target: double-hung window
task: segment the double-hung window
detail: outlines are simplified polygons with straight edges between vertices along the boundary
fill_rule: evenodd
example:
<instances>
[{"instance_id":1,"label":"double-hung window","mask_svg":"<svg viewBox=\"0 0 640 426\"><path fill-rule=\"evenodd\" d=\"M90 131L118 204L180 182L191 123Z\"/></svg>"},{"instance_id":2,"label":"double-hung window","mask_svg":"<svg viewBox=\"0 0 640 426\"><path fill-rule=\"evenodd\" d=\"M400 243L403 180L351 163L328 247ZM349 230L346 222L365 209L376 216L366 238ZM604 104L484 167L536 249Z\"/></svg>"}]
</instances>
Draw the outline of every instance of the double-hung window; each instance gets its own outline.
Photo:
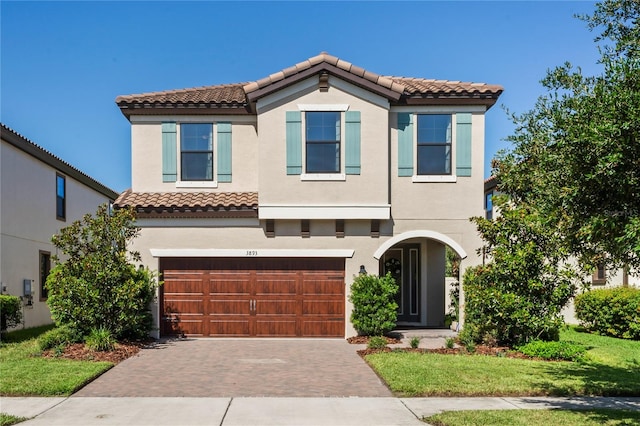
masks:
<instances>
[{"instance_id":1,"label":"double-hung window","mask_svg":"<svg viewBox=\"0 0 640 426\"><path fill-rule=\"evenodd\" d=\"M340 173L341 169L340 159L341 155L341 113L337 111L307 111L305 117L306 128L305 147L306 164L305 169L305 173Z\"/></svg>"},{"instance_id":2,"label":"double-hung window","mask_svg":"<svg viewBox=\"0 0 640 426\"><path fill-rule=\"evenodd\" d=\"M417 175L452 175L452 119L450 114L419 114L417 117Z\"/></svg>"},{"instance_id":3,"label":"double-hung window","mask_svg":"<svg viewBox=\"0 0 640 426\"><path fill-rule=\"evenodd\" d=\"M56 218L59 220L66 220L66 181L65 177L59 174L56 174Z\"/></svg>"},{"instance_id":4,"label":"double-hung window","mask_svg":"<svg viewBox=\"0 0 640 426\"><path fill-rule=\"evenodd\" d=\"M180 126L180 176L182 181L213 181L213 127L211 123L182 123Z\"/></svg>"}]
</instances>

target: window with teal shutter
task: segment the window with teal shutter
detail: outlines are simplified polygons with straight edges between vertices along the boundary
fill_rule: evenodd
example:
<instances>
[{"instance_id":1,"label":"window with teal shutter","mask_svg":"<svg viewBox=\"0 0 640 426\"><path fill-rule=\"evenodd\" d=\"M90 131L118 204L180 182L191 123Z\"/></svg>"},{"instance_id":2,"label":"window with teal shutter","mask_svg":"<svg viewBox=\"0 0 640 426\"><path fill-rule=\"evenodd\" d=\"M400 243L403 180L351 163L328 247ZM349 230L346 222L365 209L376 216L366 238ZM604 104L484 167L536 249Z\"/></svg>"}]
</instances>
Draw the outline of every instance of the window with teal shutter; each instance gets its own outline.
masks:
<instances>
[{"instance_id":1,"label":"window with teal shutter","mask_svg":"<svg viewBox=\"0 0 640 426\"><path fill-rule=\"evenodd\" d=\"M176 124L175 122L162 122L162 166L163 182L175 182L177 179L177 147Z\"/></svg>"},{"instance_id":2,"label":"window with teal shutter","mask_svg":"<svg viewBox=\"0 0 640 426\"><path fill-rule=\"evenodd\" d=\"M413 176L413 151L414 147L413 140L413 132L412 113L397 113L398 123L398 176Z\"/></svg>"},{"instance_id":3,"label":"window with teal shutter","mask_svg":"<svg viewBox=\"0 0 640 426\"><path fill-rule=\"evenodd\" d=\"M217 124L217 178L218 182L232 182L232 127L231 123L225 122L221 122Z\"/></svg>"},{"instance_id":4,"label":"window with teal shutter","mask_svg":"<svg viewBox=\"0 0 640 426\"><path fill-rule=\"evenodd\" d=\"M472 140L471 136L472 124L472 113L458 113L456 116L456 172L457 176L471 176L472 166Z\"/></svg>"},{"instance_id":5,"label":"window with teal shutter","mask_svg":"<svg viewBox=\"0 0 640 426\"><path fill-rule=\"evenodd\" d=\"M302 173L302 128L301 111L286 111L286 157L287 175L298 175Z\"/></svg>"},{"instance_id":6,"label":"window with teal shutter","mask_svg":"<svg viewBox=\"0 0 640 426\"><path fill-rule=\"evenodd\" d=\"M359 111L346 111L345 116L345 136L346 174L359 175L361 170L361 119Z\"/></svg>"}]
</instances>

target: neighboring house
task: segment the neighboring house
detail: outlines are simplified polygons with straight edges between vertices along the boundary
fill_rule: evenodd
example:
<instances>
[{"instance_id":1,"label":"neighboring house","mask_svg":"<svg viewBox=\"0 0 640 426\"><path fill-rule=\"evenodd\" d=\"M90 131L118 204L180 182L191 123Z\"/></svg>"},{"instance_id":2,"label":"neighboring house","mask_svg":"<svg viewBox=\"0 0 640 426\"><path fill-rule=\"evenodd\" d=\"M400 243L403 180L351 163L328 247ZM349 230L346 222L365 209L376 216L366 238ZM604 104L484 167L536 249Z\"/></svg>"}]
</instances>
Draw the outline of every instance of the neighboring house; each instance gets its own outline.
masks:
<instances>
[{"instance_id":1,"label":"neighboring house","mask_svg":"<svg viewBox=\"0 0 640 426\"><path fill-rule=\"evenodd\" d=\"M354 277L362 272L381 274L391 269L400 285L398 325L442 328L445 314L445 245L451 247L462 259L462 268L482 262L475 251L482 243L469 217L483 214L483 179L485 114L503 92L499 85L377 75L329 54L323 53L254 82L229 84L117 97L116 103L131 124L132 150L132 188L120 195L114 206L135 206L142 231L133 248L141 252L144 264L161 272L163 282L154 312L160 335L345 337L355 334L349 319L352 308L347 296Z\"/></svg>"},{"instance_id":2,"label":"neighboring house","mask_svg":"<svg viewBox=\"0 0 640 426\"><path fill-rule=\"evenodd\" d=\"M23 304L23 324L25 328L51 323L50 311L46 303L47 293L44 284L51 267L51 256L58 253L50 240L59 230L88 213L94 213L99 205L115 200L118 194L42 148L5 125L0 123L0 135L2 142L0 150L0 230L0 289L2 293L21 297Z\"/></svg>"},{"instance_id":3,"label":"neighboring house","mask_svg":"<svg viewBox=\"0 0 640 426\"><path fill-rule=\"evenodd\" d=\"M591 289L607 287L629 286L636 287L640 287L640 276L629 274L629 271L623 269L613 270L608 270L603 267L598 267L593 272L590 277L586 277L586 281L591 283ZM499 194L498 186L500 182L494 175L485 180L484 186L485 206L485 218L490 219L498 217L499 213L493 203L493 196ZM573 306L573 301L562 311L566 322L571 323L576 323L579 321L575 318ZM575 262L574 258L571 262Z\"/></svg>"}]
</instances>

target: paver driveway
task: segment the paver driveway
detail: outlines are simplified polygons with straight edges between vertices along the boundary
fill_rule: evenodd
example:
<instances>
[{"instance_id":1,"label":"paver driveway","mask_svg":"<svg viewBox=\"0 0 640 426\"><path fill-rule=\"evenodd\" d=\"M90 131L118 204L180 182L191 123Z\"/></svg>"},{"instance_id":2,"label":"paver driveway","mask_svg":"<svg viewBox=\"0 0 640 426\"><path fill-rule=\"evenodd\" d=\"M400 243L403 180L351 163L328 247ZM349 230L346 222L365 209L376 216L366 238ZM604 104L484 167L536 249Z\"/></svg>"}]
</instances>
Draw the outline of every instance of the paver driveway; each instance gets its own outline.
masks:
<instances>
[{"instance_id":1,"label":"paver driveway","mask_svg":"<svg viewBox=\"0 0 640 426\"><path fill-rule=\"evenodd\" d=\"M372 397L386 397L392 395L377 376L356 353L357 348L343 340L331 339L187 339L166 341L157 344L152 348L142 350L138 356L125 360L79 391L75 396L92 397L240 397L244 396L301 397L345 397L349 396Z\"/></svg>"}]
</instances>

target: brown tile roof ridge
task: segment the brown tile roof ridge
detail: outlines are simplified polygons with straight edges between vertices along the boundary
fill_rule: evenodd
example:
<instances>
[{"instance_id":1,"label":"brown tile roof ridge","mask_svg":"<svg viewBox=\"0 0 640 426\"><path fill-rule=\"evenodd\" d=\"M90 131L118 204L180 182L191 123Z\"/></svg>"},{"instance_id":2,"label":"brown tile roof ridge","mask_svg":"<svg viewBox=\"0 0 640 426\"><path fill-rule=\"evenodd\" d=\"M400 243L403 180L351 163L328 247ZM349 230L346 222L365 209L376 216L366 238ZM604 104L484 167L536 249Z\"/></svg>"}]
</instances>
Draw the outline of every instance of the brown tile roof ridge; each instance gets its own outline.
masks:
<instances>
[{"instance_id":1,"label":"brown tile roof ridge","mask_svg":"<svg viewBox=\"0 0 640 426\"><path fill-rule=\"evenodd\" d=\"M273 74L269 76L253 82L247 83L243 88L246 93L250 93L282 80L287 77L294 75L324 62L356 76L373 82L398 93L404 93L405 87L400 83L396 82L389 78L371 72L323 51L319 54Z\"/></svg>"}]
</instances>

